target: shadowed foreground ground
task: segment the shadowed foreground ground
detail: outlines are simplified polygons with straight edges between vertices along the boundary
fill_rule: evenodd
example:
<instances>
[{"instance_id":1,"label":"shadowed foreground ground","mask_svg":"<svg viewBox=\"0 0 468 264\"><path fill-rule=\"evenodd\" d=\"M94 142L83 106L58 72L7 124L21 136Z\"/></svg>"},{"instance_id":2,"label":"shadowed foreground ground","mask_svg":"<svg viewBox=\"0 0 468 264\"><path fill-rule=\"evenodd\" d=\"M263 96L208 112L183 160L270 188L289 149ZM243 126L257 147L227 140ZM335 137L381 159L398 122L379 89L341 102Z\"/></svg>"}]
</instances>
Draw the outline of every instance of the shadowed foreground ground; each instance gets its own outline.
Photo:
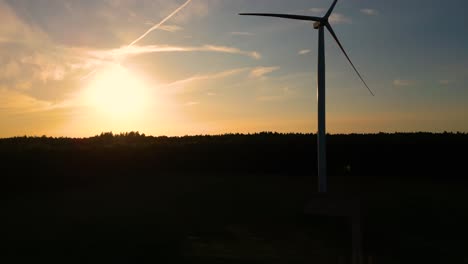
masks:
<instances>
[{"instance_id":1,"label":"shadowed foreground ground","mask_svg":"<svg viewBox=\"0 0 468 264\"><path fill-rule=\"evenodd\" d=\"M350 229L345 219L307 216L303 214L304 206L316 190L314 171L306 169L288 171L282 167L293 162L286 160L277 171L267 172L235 169L236 165L244 166L240 160L248 158L248 154L233 160L233 170L223 167L216 170L195 169L187 170L178 162L179 168L159 170L151 165L109 158L105 159L85 155L55 164L49 157L57 151L52 148L21 166L28 156L19 150L13 157L2 156L3 188L1 204L2 216L0 231L3 244L1 259L2 263L35 262L41 261L67 263L268 263L345 263L350 253ZM467 182L461 177L439 177L418 175L414 177L360 176L349 173L335 173L330 178L331 192L360 198L364 209L364 245L366 254L374 257L374 263L468 263L468 227L468 210L466 190ZM287 144L276 148L285 151L291 148L297 150L299 145ZM201 160L210 155L202 151L198 153ZM136 156L123 159L145 161ZM256 145L252 152L262 151ZM303 163L304 168L313 167Z\"/></svg>"},{"instance_id":2,"label":"shadowed foreground ground","mask_svg":"<svg viewBox=\"0 0 468 264\"><path fill-rule=\"evenodd\" d=\"M303 217L302 209L314 187L310 177L289 177L278 175L176 175L160 175L154 180L149 181L122 174L114 180L89 188L54 194L34 193L24 197L2 202L3 213L2 240L7 243L8 258L19 260L36 260L40 258L62 262L101 262L110 260L119 262L148 261L178 262L182 261L208 263L307 263L314 259L324 263L336 263L338 256L348 256L350 247L350 232L344 219ZM365 226L365 246L368 255L378 256L379 263L401 263L405 260L441 263L449 257L459 264L466 257L467 209L464 188L459 185L435 185L428 183L411 183L402 188L396 183L388 181L376 183L366 192L367 216ZM419 191L412 195L411 189Z\"/></svg>"}]
</instances>

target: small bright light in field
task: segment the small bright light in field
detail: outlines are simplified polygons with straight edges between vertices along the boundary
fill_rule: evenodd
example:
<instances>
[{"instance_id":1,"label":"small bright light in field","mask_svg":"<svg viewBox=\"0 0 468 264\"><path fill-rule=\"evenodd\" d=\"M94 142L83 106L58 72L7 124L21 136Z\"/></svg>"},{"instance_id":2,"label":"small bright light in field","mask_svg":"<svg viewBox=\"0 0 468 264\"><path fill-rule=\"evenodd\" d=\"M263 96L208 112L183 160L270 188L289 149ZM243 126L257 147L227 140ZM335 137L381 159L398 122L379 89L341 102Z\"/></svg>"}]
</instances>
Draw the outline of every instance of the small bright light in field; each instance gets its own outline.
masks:
<instances>
[{"instance_id":1,"label":"small bright light in field","mask_svg":"<svg viewBox=\"0 0 468 264\"><path fill-rule=\"evenodd\" d=\"M140 118L147 114L148 108L151 102L152 97L148 87L139 76L118 64L115 64L97 72L91 79L87 88L84 94L84 98L87 105L92 107L97 114L101 114L105 117L123 121L134 118Z\"/></svg>"}]
</instances>

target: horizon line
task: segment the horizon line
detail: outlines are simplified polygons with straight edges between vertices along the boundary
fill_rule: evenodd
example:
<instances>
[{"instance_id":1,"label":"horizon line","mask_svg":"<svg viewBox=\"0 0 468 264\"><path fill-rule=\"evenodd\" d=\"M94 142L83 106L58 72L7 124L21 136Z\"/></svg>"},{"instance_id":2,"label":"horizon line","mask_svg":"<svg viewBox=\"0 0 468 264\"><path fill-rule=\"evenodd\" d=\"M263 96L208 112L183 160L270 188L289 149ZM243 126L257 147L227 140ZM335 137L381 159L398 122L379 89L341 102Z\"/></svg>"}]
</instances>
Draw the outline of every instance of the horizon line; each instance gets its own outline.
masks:
<instances>
[{"instance_id":1,"label":"horizon line","mask_svg":"<svg viewBox=\"0 0 468 264\"><path fill-rule=\"evenodd\" d=\"M115 133L111 131L109 132L102 132L93 136L78 137L62 136L32 135L28 135L5 137L0 137L0 140L24 138L28 138L37 139L41 138L54 139L88 139L105 136L112 135L112 137L125 137L129 136L134 135L141 137L154 138L173 138L196 137L217 137L233 135L242 136L247 136L263 134L274 135L307 135L316 136L318 133L306 132L288 132L266 131L252 132L246 133L232 132L213 134L188 134L181 136L158 135L154 135L143 133L137 131L121 132ZM341 133L327 133L327 135L334 136L366 135L389 135L412 134L421 134L444 135L448 134L457 135L468 135L468 132L458 131L449 131L437 132L423 131L401 132L396 131L392 132L363 132Z\"/></svg>"}]
</instances>

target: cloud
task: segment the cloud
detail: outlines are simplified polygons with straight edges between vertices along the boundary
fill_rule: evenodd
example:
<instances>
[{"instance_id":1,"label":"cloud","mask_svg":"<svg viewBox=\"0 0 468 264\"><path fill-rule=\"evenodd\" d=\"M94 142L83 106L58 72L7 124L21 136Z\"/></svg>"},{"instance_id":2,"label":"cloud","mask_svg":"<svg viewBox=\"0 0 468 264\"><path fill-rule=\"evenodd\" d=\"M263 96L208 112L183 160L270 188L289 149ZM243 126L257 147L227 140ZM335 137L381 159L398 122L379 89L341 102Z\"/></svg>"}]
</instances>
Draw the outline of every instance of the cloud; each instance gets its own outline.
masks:
<instances>
[{"instance_id":1,"label":"cloud","mask_svg":"<svg viewBox=\"0 0 468 264\"><path fill-rule=\"evenodd\" d=\"M85 58L81 58L78 54L73 52L69 49L56 46L53 46L48 48L38 47L33 51L28 48L22 49L14 49L8 50L0 56L0 84L11 90L15 90L28 91L28 95L39 96L43 99L52 99L59 100L77 88L77 83L73 81L81 74L83 74L88 64Z\"/></svg>"},{"instance_id":2,"label":"cloud","mask_svg":"<svg viewBox=\"0 0 468 264\"><path fill-rule=\"evenodd\" d=\"M326 12L326 9L322 8L311 8L308 10L315 14L321 14Z\"/></svg>"},{"instance_id":3,"label":"cloud","mask_svg":"<svg viewBox=\"0 0 468 264\"><path fill-rule=\"evenodd\" d=\"M65 93L70 91L72 85L68 85L63 89L57 90L55 85L46 85L47 83L61 81L86 67L89 68L92 61L88 57L83 51L83 49L77 49L55 43L45 32L41 30L41 27L30 18L21 19L21 11L25 8L20 8L14 9L12 5L26 3L18 1L6 3L6 1L0 0L0 16L3 20L0 24L0 45L6 45L2 49L0 56L0 80L8 89L15 90L32 90L31 93L44 95L54 90L54 98L60 98ZM36 4L36 1L34 1L26 4Z\"/></svg>"},{"instance_id":4,"label":"cloud","mask_svg":"<svg viewBox=\"0 0 468 264\"><path fill-rule=\"evenodd\" d=\"M359 10L361 11L361 13L371 16L375 16L379 14L379 12L377 10L373 9L366 8L364 9Z\"/></svg>"},{"instance_id":5,"label":"cloud","mask_svg":"<svg viewBox=\"0 0 468 264\"><path fill-rule=\"evenodd\" d=\"M248 71L252 68L237 68L214 73L207 74L201 75L195 75L188 78L179 80L174 82L163 85L163 87L168 89L172 92L183 92L187 91L189 86L197 82L204 81L220 79L225 78L239 74ZM214 95L212 91L207 95Z\"/></svg>"},{"instance_id":6,"label":"cloud","mask_svg":"<svg viewBox=\"0 0 468 264\"><path fill-rule=\"evenodd\" d=\"M2 22L0 25L0 44L5 43L12 43L30 46L35 44L39 42L45 42L49 39L46 34L38 28L33 25L25 24L10 7L8 4L1 0L0 1L0 15Z\"/></svg>"},{"instance_id":7,"label":"cloud","mask_svg":"<svg viewBox=\"0 0 468 264\"><path fill-rule=\"evenodd\" d=\"M44 134L49 133L58 128L64 123L68 121L71 114L76 112L74 106L67 101L57 103L48 100L44 100L27 94L21 91L14 91L5 87L0 87L0 120L1 134L3 137L8 136L13 136L29 134Z\"/></svg>"},{"instance_id":8,"label":"cloud","mask_svg":"<svg viewBox=\"0 0 468 264\"><path fill-rule=\"evenodd\" d=\"M176 25L161 25L158 29L169 32L174 33L180 31L184 30L182 29L184 28Z\"/></svg>"},{"instance_id":9,"label":"cloud","mask_svg":"<svg viewBox=\"0 0 468 264\"><path fill-rule=\"evenodd\" d=\"M39 82L44 84L50 82L62 81L83 69L91 68L91 61L87 62L86 54L82 53L81 51L70 48L55 46L56 47L42 48L38 48L32 51L26 50L22 50L18 52L10 51L14 55L9 58L9 63L5 67L0 66L0 71L8 70L5 72L11 75L16 71L14 66L7 66L16 64L20 65L14 77L15 81L27 80L36 84L34 86Z\"/></svg>"},{"instance_id":10,"label":"cloud","mask_svg":"<svg viewBox=\"0 0 468 264\"><path fill-rule=\"evenodd\" d=\"M87 53L96 59L107 61L120 60L128 56L146 54L150 53L173 52L212 52L234 54L242 55L250 57L254 59L260 59L261 55L257 52L253 51L245 51L234 47L218 46L213 45L195 46L181 46L159 45L154 45L138 46L125 46L117 49L103 50L92 50Z\"/></svg>"},{"instance_id":11,"label":"cloud","mask_svg":"<svg viewBox=\"0 0 468 264\"><path fill-rule=\"evenodd\" d=\"M329 22L335 24L351 24L352 22L352 20L344 15L340 13L332 13L330 17L329 18Z\"/></svg>"},{"instance_id":12,"label":"cloud","mask_svg":"<svg viewBox=\"0 0 468 264\"><path fill-rule=\"evenodd\" d=\"M54 105L50 102L39 100L35 98L20 92L7 89L3 88L0 88L0 113L17 114L31 112L46 111L54 108Z\"/></svg>"},{"instance_id":13,"label":"cloud","mask_svg":"<svg viewBox=\"0 0 468 264\"><path fill-rule=\"evenodd\" d=\"M280 69L280 67L259 67L252 69L249 76L253 78L262 78L266 75L272 72L276 71Z\"/></svg>"},{"instance_id":14,"label":"cloud","mask_svg":"<svg viewBox=\"0 0 468 264\"><path fill-rule=\"evenodd\" d=\"M232 47L220 46L208 45L206 45L202 47L203 51L210 51L235 54L243 55L251 57L255 59L260 59L261 57L260 53L259 53L255 51L244 51L237 48Z\"/></svg>"},{"instance_id":15,"label":"cloud","mask_svg":"<svg viewBox=\"0 0 468 264\"><path fill-rule=\"evenodd\" d=\"M299 55L303 55L307 54L311 52L311 50L307 49L305 49L298 52Z\"/></svg>"},{"instance_id":16,"label":"cloud","mask_svg":"<svg viewBox=\"0 0 468 264\"><path fill-rule=\"evenodd\" d=\"M230 32L231 35L238 36L252 36L255 34L248 32Z\"/></svg>"},{"instance_id":17,"label":"cloud","mask_svg":"<svg viewBox=\"0 0 468 264\"><path fill-rule=\"evenodd\" d=\"M404 87L413 85L413 81L407 80L406 80L397 79L393 81L393 85L396 86L400 87Z\"/></svg>"},{"instance_id":18,"label":"cloud","mask_svg":"<svg viewBox=\"0 0 468 264\"><path fill-rule=\"evenodd\" d=\"M67 72L66 66L64 64L60 59L55 59L50 57L49 54L37 53L30 56L27 56L21 59L21 64L23 68L27 66L35 69L34 77L45 83L49 81L59 81L64 79Z\"/></svg>"}]
</instances>

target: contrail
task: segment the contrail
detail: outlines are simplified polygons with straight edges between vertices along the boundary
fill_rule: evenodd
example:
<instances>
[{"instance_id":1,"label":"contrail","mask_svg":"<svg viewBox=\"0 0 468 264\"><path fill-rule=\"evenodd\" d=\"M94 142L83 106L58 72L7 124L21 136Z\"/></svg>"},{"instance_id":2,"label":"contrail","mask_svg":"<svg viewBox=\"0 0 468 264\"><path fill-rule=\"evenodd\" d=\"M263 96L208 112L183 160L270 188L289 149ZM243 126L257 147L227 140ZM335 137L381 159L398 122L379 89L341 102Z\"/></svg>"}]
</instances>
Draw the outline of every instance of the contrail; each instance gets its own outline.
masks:
<instances>
[{"instance_id":1,"label":"contrail","mask_svg":"<svg viewBox=\"0 0 468 264\"><path fill-rule=\"evenodd\" d=\"M129 47L133 46L135 44L148 35L148 34L157 29L167 21L175 15L192 1L193 0L187 0L186 2L174 11L160 22L152 27L148 30L142 35L130 44L127 46Z\"/></svg>"},{"instance_id":2,"label":"contrail","mask_svg":"<svg viewBox=\"0 0 468 264\"><path fill-rule=\"evenodd\" d=\"M162 26L164 23L175 15L190 3L193 0L187 0L186 2L174 11L160 22L152 27L148 30L142 35L127 46L126 48L130 48L132 47L138 42L142 39L146 37L148 34ZM83 81L87 79L93 75L99 70L97 68L84 76L80 77L80 81Z\"/></svg>"}]
</instances>

